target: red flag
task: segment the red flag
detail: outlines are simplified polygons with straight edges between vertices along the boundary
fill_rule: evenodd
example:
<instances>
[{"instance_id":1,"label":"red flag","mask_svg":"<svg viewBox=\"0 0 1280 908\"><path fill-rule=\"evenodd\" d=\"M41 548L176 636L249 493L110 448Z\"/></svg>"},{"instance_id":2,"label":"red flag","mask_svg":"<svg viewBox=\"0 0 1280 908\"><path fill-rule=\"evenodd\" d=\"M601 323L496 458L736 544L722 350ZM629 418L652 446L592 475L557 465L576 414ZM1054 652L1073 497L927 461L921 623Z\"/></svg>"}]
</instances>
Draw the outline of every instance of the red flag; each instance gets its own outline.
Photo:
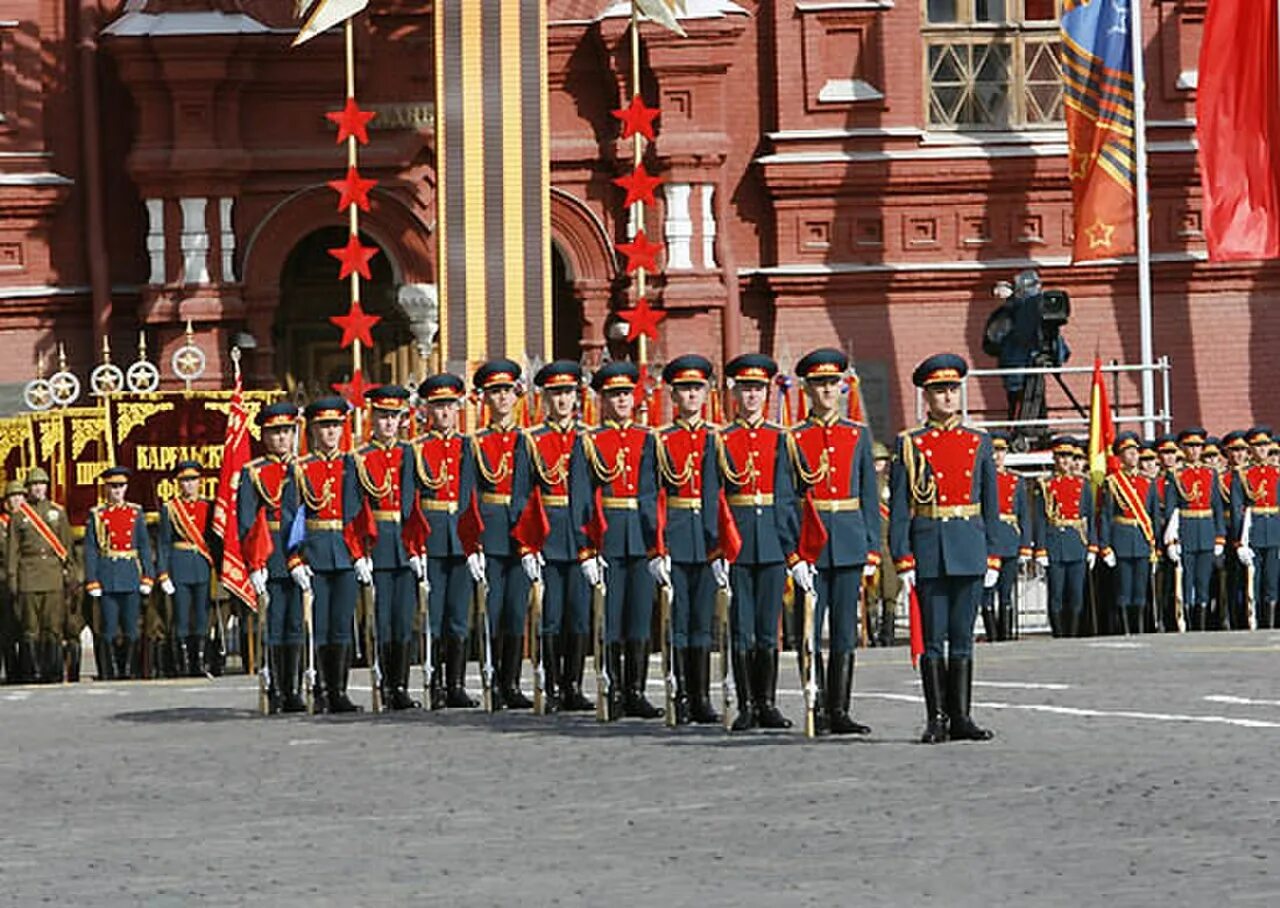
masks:
<instances>
[{"instance_id":1,"label":"red flag","mask_svg":"<svg viewBox=\"0 0 1280 908\"><path fill-rule=\"evenodd\" d=\"M920 657L924 651L924 642L921 612L915 585L908 585L909 596L910 657L913 669L917 666Z\"/></svg>"},{"instance_id":2,"label":"red flag","mask_svg":"<svg viewBox=\"0 0 1280 908\"><path fill-rule=\"evenodd\" d=\"M848 383L847 415L850 420L858 422L865 422L863 405L861 395L859 379L855 376L849 376Z\"/></svg>"},{"instance_id":3,"label":"red flag","mask_svg":"<svg viewBox=\"0 0 1280 908\"><path fill-rule=\"evenodd\" d=\"M244 559L251 571L261 570L266 567L268 561L274 549L274 544L267 521L265 508L260 508L253 524L245 535L242 545L242 551Z\"/></svg>"},{"instance_id":4,"label":"red flag","mask_svg":"<svg viewBox=\"0 0 1280 908\"><path fill-rule=\"evenodd\" d=\"M368 499L364 499L360 510L355 518L344 526L343 535L349 551L354 559L367 555L377 537L377 525Z\"/></svg>"},{"instance_id":5,"label":"red flag","mask_svg":"<svg viewBox=\"0 0 1280 908\"><path fill-rule=\"evenodd\" d=\"M803 503L802 516L797 553L802 560L813 563L818 561L829 540L829 535L814 504L811 493L806 493Z\"/></svg>"},{"instance_id":6,"label":"red flag","mask_svg":"<svg viewBox=\"0 0 1280 908\"><path fill-rule=\"evenodd\" d=\"M597 487L595 491L592 512L588 521L581 529L597 552L603 551L608 525L603 506L603 488Z\"/></svg>"},{"instance_id":7,"label":"red flag","mask_svg":"<svg viewBox=\"0 0 1280 908\"><path fill-rule=\"evenodd\" d=\"M244 405L241 381L238 377L230 405L224 440L223 457L218 487L213 506L212 527L216 535L223 540L223 555L220 575L223 586L231 593L252 608L256 608L256 597L249 582L247 569L241 549L236 517L238 484L242 469L250 459L248 415Z\"/></svg>"},{"instance_id":8,"label":"red flag","mask_svg":"<svg viewBox=\"0 0 1280 908\"><path fill-rule=\"evenodd\" d=\"M468 507L460 514L458 522L457 531L462 548L468 556L481 550L484 527L484 522L479 510L478 499L473 490Z\"/></svg>"},{"instance_id":9,"label":"red flag","mask_svg":"<svg viewBox=\"0 0 1280 908\"><path fill-rule=\"evenodd\" d=\"M667 491L664 486L658 490L656 508L656 537L655 550L658 555L668 555L669 551L667 547L665 535L667 524Z\"/></svg>"},{"instance_id":10,"label":"red flag","mask_svg":"<svg viewBox=\"0 0 1280 908\"><path fill-rule=\"evenodd\" d=\"M411 555L420 555L425 554L431 529L422 511L420 504L420 496L415 495L415 500L409 516L402 526L401 531L401 538L407 552ZM376 522L373 529L376 535Z\"/></svg>"},{"instance_id":11,"label":"red flag","mask_svg":"<svg viewBox=\"0 0 1280 908\"><path fill-rule=\"evenodd\" d=\"M1211 260L1280 258L1280 71L1275 3L1255 0L1214 0L1208 7L1203 27L1197 77L1197 134L1203 195L1203 224Z\"/></svg>"},{"instance_id":12,"label":"red flag","mask_svg":"<svg viewBox=\"0 0 1280 908\"><path fill-rule=\"evenodd\" d=\"M718 531L720 552L727 562L734 563L740 554L743 546L743 541L731 508L728 503L724 490L720 489L718 499Z\"/></svg>"},{"instance_id":13,"label":"red flag","mask_svg":"<svg viewBox=\"0 0 1280 908\"><path fill-rule=\"evenodd\" d=\"M550 525L542 497L540 486L536 485L512 531L512 536L523 549L530 552L542 552L550 532Z\"/></svg>"}]
</instances>

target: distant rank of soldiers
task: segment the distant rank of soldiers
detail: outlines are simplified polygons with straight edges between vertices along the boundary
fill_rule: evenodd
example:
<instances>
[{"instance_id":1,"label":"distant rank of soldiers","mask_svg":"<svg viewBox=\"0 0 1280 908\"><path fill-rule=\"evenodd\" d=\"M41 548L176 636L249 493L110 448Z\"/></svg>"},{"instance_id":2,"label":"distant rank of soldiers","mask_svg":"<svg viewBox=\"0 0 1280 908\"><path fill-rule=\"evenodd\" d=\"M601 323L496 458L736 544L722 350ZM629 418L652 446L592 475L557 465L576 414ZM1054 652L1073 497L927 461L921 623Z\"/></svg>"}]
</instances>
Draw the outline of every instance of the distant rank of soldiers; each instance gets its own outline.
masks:
<instances>
[{"instance_id":1,"label":"distant rank of soldiers","mask_svg":"<svg viewBox=\"0 0 1280 908\"><path fill-rule=\"evenodd\" d=\"M1101 482L1086 470L1086 444L1067 435L1053 439L1044 453L1052 468L1037 475L1009 468L1011 437L963 425L958 401L969 365L953 353L931 356L913 371L927 417L886 446L846 413L852 370L847 354L823 347L794 365L806 409L787 426L767 419L771 396L788 382L770 356L749 352L724 364L725 421L712 421L717 368L701 354L674 356L660 373L672 411L669 423L636 411L646 398L642 372L631 362L608 362L587 378L578 362L552 361L529 378L508 358L482 363L469 378L432 374L415 391L387 384L368 391L362 441L351 404L339 397L264 405L256 416L263 452L241 470L229 526L244 560L253 602L237 608L217 594L225 541L214 529L214 503L200 496L201 465L182 460L171 474L178 491L151 518L129 498L130 469L119 465L101 473L102 501L90 511L78 549L64 507L49 500L49 475L38 467L5 487L0 519L6 542L0 598L0 670L11 684L79 680L81 632L90 627L99 679L218 674L230 647L259 675L262 708L268 713L359 713L349 693L353 669L368 667L373 710L470 709L593 712L602 721L663 719L670 725L724 723L732 732L790 729L801 718L778 707L780 649L795 642L806 734L869 735L852 711L857 647L894 644L908 601L918 618L925 743L991 738L970 714L976 619L989 643L1019 637L1025 578L1043 572L1052 635L1273 627L1280 612L1280 465L1272 430L1262 425L1214 438L1198 426L1145 443L1135 432L1118 432ZM650 663L660 653L662 698L651 698ZM421 700L410 689L413 664L421 665ZM479 698L468 692L468 662L474 662ZM474 431L465 427L468 397L475 403ZM592 393L599 419L585 417Z\"/></svg>"}]
</instances>

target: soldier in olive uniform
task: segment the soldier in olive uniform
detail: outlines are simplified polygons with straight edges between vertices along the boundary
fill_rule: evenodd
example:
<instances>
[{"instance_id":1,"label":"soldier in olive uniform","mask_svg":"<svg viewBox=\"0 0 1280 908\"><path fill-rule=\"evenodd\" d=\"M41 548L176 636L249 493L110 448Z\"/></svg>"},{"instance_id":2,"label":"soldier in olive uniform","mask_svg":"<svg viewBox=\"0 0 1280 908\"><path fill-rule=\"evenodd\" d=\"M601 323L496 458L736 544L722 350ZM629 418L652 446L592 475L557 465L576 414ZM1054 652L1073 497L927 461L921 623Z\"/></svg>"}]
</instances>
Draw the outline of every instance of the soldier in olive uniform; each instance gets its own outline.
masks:
<instances>
[{"instance_id":1,"label":"soldier in olive uniform","mask_svg":"<svg viewBox=\"0 0 1280 908\"><path fill-rule=\"evenodd\" d=\"M66 620L66 587L73 573L71 557L71 530L65 509L48 499L49 475L41 468L32 468L26 478L27 497L11 520L7 549L7 579L10 593L15 598L22 635L18 643L19 678L24 681L54 681L62 678L60 645Z\"/></svg>"},{"instance_id":2,"label":"soldier in olive uniform","mask_svg":"<svg viewBox=\"0 0 1280 908\"><path fill-rule=\"evenodd\" d=\"M18 679L17 645L21 635L20 625L15 607L15 597L10 594L7 580L0 583L0 666L8 683L16 683ZM13 516L17 513L19 506L25 499L25 491L21 481L11 480L5 486L3 508L0 508L0 529L6 541ZM7 565L0 562L0 574L7 573Z\"/></svg>"}]
</instances>

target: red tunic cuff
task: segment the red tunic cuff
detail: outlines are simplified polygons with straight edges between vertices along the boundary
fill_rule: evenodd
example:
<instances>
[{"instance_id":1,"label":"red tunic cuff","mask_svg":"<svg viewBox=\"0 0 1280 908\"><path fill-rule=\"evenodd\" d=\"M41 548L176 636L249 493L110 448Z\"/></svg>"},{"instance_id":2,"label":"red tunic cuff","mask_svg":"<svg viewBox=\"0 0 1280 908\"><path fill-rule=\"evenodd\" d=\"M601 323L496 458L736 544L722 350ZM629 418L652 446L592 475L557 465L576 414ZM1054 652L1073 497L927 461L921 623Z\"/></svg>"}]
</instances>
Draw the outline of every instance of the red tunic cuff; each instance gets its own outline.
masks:
<instances>
[{"instance_id":1,"label":"red tunic cuff","mask_svg":"<svg viewBox=\"0 0 1280 908\"><path fill-rule=\"evenodd\" d=\"M1001 558L998 556L988 556L986 563L988 570L999 570L1001 566Z\"/></svg>"},{"instance_id":2,"label":"red tunic cuff","mask_svg":"<svg viewBox=\"0 0 1280 908\"><path fill-rule=\"evenodd\" d=\"M902 572L915 569L916 563L915 559L913 555L908 555L895 561L895 567L897 571Z\"/></svg>"},{"instance_id":3,"label":"red tunic cuff","mask_svg":"<svg viewBox=\"0 0 1280 908\"><path fill-rule=\"evenodd\" d=\"M866 563L875 566L879 566L882 560L881 554L878 550L874 550L867 553Z\"/></svg>"}]
</instances>

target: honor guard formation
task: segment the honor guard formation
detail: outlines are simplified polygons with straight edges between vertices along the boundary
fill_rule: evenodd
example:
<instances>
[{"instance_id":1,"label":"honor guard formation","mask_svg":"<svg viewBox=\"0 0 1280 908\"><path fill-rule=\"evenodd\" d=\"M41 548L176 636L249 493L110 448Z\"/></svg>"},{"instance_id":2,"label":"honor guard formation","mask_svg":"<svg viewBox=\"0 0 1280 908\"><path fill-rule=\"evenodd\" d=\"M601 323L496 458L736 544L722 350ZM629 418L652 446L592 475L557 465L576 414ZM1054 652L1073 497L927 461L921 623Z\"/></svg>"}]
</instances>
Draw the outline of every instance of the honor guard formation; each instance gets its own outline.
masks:
<instances>
[{"instance_id":1,"label":"honor guard formation","mask_svg":"<svg viewBox=\"0 0 1280 908\"><path fill-rule=\"evenodd\" d=\"M678 355L661 372L672 414L665 426L640 421L645 377L632 362L608 362L587 378L578 362L554 361L533 374L527 400L522 366L504 358L484 363L470 378L433 374L415 392L390 384L366 392L367 432L353 443L353 408L342 398L264 405L257 414L263 452L240 471L232 520L216 533L213 502L200 497L201 465L183 460L173 472L175 493L153 517L129 500L130 468L108 468L77 548L66 510L49 499L50 477L38 467L5 487L6 593L0 608L1 665L8 683L79 681L81 637L91 638L100 680L223 673L228 650L259 678L264 713L360 712L348 691L353 667L369 669L372 710L528 710L723 726L734 732L802 726L808 735L867 735L852 706L857 648L893 645L899 620L909 609L926 709L923 743L992 738L970 715L976 618L987 641L1017 639L1023 581L1043 572L1052 635L1274 627L1280 590L1280 469L1273 432L1263 425L1215 438L1197 426L1146 443L1131 431L1114 438L1115 467L1097 484L1087 474L1085 444L1071 436L1052 439L1049 474L1017 473L1006 466L1011 439L962 424L959 403L968 365L959 355L937 354L914 369L926 419L886 445L849 414L856 389L846 353L819 348L794 365L805 398L802 416L768 419L791 379L766 354L742 354L725 365L726 416L721 422L717 370L703 355ZM241 552L255 602L242 608L215 594L227 543ZM777 700L781 649L795 650L804 714L785 715ZM662 698L650 699L650 654L660 653ZM469 395L480 413L474 431L464 432ZM410 692L413 665L422 667L422 701ZM478 667L478 699L467 690L469 660Z\"/></svg>"}]
</instances>

